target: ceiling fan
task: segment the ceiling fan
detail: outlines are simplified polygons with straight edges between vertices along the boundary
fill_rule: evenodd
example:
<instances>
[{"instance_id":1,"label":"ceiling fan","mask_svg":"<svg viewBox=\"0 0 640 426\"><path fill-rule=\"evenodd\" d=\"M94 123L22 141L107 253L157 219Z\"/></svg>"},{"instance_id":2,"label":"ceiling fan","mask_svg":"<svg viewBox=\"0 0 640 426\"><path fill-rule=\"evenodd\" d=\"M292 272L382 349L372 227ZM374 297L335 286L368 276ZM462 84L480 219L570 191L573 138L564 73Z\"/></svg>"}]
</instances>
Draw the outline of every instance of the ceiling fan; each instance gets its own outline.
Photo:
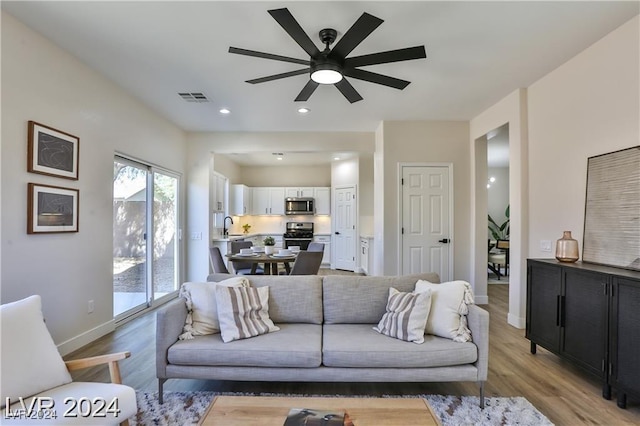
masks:
<instances>
[{"instance_id":1,"label":"ceiling fan","mask_svg":"<svg viewBox=\"0 0 640 426\"><path fill-rule=\"evenodd\" d=\"M411 82L357 68L357 67L417 59L426 58L425 46L418 46L346 58L352 51L384 21L367 13L363 13L347 32L342 37L333 48L328 47L336 40L337 33L336 29L326 28L319 32L320 39L325 46L323 51L319 50L286 7L267 11L300 46L311 57L306 60L232 47L228 48L231 53L305 65L306 68L245 81L254 84L310 73L310 79L294 101L307 101L320 84L333 84L351 104L364 99L344 77L349 77L402 90Z\"/></svg>"}]
</instances>

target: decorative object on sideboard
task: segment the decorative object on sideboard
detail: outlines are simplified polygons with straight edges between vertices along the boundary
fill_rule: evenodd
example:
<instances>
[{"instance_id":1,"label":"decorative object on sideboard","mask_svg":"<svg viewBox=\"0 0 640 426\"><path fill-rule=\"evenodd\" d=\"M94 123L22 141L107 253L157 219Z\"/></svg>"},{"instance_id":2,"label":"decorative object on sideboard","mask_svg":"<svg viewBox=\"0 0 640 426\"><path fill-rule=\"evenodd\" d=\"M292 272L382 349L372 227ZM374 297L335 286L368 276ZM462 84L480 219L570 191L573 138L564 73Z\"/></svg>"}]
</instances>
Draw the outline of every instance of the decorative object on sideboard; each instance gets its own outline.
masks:
<instances>
[{"instance_id":1,"label":"decorative object on sideboard","mask_svg":"<svg viewBox=\"0 0 640 426\"><path fill-rule=\"evenodd\" d=\"M67 133L33 121L28 121L28 163L27 168L29 172L69 179L78 180L79 142L79 138L73 135Z\"/></svg>"},{"instance_id":2,"label":"decorative object on sideboard","mask_svg":"<svg viewBox=\"0 0 640 426\"><path fill-rule=\"evenodd\" d=\"M640 145L618 151L588 158L583 247L582 261L634 270L640 270L640 191Z\"/></svg>"},{"instance_id":3,"label":"decorative object on sideboard","mask_svg":"<svg viewBox=\"0 0 640 426\"><path fill-rule=\"evenodd\" d=\"M265 254L270 255L274 253L275 253L275 240L272 236L268 236L264 238L263 242L265 246Z\"/></svg>"},{"instance_id":4,"label":"decorative object on sideboard","mask_svg":"<svg viewBox=\"0 0 640 426\"><path fill-rule=\"evenodd\" d=\"M563 262L576 262L579 258L579 249L577 240L573 239L572 236L571 231L563 231L563 237L557 240L556 245L556 251L555 256L558 261Z\"/></svg>"},{"instance_id":5,"label":"decorative object on sideboard","mask_svg":"<svg viewBox=\"0 0 640 426\"><path fill-rule=\"evenodd\" d=\"M70 188L65 188L41 184L29 183L28 188L27 211L27 234L44 233L55 233L78 232L79 194L79 190Z\"/></svg>"}]
</instances>

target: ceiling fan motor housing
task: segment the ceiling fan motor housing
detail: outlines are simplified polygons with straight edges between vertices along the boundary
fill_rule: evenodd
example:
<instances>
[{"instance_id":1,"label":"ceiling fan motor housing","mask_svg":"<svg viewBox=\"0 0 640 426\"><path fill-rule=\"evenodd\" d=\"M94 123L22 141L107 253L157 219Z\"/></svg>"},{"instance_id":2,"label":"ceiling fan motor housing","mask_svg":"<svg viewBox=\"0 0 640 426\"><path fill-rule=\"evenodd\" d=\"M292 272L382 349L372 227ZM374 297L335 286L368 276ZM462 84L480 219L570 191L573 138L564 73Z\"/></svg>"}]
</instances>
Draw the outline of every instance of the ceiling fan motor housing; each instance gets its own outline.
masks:
<instances>
[{"instance_id":1,"label":"ceiling fan motor housing","mask_svg":"<svg viewBox=\"0 0 640 426\"><path fill-rule=\"evenodd\" d=\"M325 29L320 30L319 35L320 39L327 47L335 41L337 37L337 31L334 29L329 28L325 28Z\"/></svg>"}]
</instances>

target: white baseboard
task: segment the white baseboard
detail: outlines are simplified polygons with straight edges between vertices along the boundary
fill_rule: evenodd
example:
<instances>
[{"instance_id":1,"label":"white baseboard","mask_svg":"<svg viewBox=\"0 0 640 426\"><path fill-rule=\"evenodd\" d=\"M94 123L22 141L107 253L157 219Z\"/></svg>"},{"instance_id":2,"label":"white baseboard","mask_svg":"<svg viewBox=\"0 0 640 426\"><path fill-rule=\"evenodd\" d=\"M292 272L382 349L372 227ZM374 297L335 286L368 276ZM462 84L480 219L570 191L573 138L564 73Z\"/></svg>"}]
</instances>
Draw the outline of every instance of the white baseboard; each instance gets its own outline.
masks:
<instances>
[{"instance_id":1,"label":"white baseboard","mask_svg":"<svg viewBox=\"0 0 640 426\"><path fill-rule=\"evenodd\" d=\"M111 320L79 335L57 345L59 351L62 356L64 356L82 347L107 334L115 330L115 320Z\"/></svg>"},{"instance_id":2,"label":"white baseboard","mask_svg":"<svg viewBox=\"0 0 640 426\"><path fill-rule=\"evenodd\" d=\"M507 320L508 324L509 324L519 329L524 329L526 326L526 319L524 318L518 317L510 313L509 312Z\"/></svg>"},{"instance_id":3,"label":"white baseboard","mask_svg":"<svg viewBox=\"0 0 640 426\"><path fill-rule=\"evenodd\" d=\"M487 295L483 296L474 295L475 304L478 305L485 305L489 304L489 299Z\"/></svg>"}]
</instances>

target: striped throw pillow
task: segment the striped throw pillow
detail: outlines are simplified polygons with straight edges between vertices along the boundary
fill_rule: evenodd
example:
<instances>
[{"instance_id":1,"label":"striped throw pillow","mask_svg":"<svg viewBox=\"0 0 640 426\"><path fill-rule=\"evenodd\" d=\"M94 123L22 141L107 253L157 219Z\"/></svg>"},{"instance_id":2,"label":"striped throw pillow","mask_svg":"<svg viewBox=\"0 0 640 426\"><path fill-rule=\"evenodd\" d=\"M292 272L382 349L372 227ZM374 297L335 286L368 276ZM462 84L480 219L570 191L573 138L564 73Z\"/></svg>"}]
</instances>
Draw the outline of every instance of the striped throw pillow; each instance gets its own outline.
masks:
<instances>
[{"instance_id":1,"label":"striped throw pillow","mask_svg":"<svg viewBox=\"0 0 640 426\"><path fill-rule=\"evenodd\" d=\"M280 330L269 317L269 287L228 287L216 286L216 301L222 339L224 343L256 336Z\"/></svg>"},{"instance_id":2,"label":"striped throw pillow","mask_svg":"<svg viewBox=\"0 0 640 426\"><path fill-rule=\"evenodd\" d=\"M389 296L386 311L379 323L374 330L382 334L402 340L420 344L424 342L424 336L425 328L431 305L431 292L425 292L416 294L412 293L401 292L392 287L389 290Z\"/></svg>"}]
</instances>

